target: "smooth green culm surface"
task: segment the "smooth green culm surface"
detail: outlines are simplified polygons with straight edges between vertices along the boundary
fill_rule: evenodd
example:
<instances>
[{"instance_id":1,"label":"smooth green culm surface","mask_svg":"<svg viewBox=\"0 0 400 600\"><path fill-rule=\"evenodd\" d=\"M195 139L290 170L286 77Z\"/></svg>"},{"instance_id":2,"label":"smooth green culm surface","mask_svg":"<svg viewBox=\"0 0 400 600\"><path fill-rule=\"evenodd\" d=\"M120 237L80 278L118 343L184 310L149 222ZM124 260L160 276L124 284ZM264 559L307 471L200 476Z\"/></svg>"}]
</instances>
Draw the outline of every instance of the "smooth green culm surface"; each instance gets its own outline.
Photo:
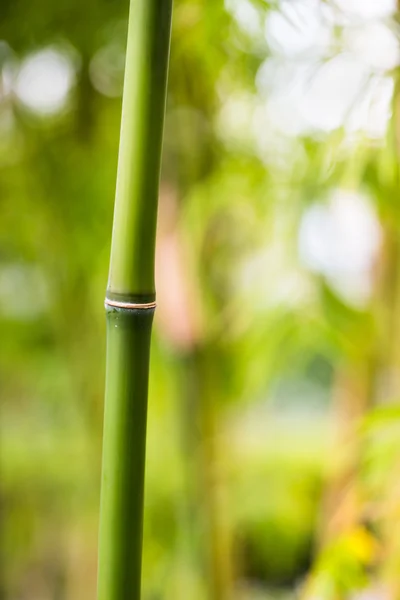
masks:
<instances>
[{"instance_id":1,"label":"smooth green culm surface","mask_svg":"<svg viewBox=\"0 0 400 600\"><path fill-rule=\"evenodd\" d=\"M109 298L145 302L154 300L155 289L154 274L155 237L159 178L169 52L172 0L131 0L121 130L116 196L108 293Z\"/></svg>"},{"instance_id":2,"label":"smooth green culm surface","mask_svg":"<svg viewBox=\"0 0 400 600\"><path fill-rule=\"evenodd\" d=\"M133 308L128 305L152 303L155 298L154 271L155 239L159 180L169 52L172 0L131 0L122 117L120 146L109 280L107 292L107 300L123 302L124 308L107 307L107 357L102 479L99 543L98 600L140 600L146 427L150 342L151 330L154 308Z\"/></svg>"},{"instance_id":3,"label":"smooth green culm surface","mask_svg":"<svg viewBox=\"0 0 400 600\"><path fill-rule=\"evenodd\" d=\"M125 310L110 308L107 312L107 346L106 401L104 435L100 538L98 593L98 600L140 599L143 496L146 432L148 371L151 328L154 310Z\"/></svg>"}]
</instances>

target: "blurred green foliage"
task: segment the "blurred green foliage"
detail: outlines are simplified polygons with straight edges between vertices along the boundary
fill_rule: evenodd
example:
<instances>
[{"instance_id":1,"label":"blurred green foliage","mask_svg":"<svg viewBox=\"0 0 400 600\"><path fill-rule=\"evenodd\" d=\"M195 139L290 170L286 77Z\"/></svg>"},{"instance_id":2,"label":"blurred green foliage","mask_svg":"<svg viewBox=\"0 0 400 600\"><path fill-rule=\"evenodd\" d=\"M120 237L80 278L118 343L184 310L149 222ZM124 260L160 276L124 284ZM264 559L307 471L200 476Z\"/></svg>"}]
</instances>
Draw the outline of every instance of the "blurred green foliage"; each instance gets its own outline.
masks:
<instances>
[{"instance_id":1,"label":"blurred green foliage","mask_svg":"<svg viewBox=\"0 0 400 600\"><path fill-rule=\"evenodd\" d=\"M313 69L306 86L311 89L320 74L349 50L349 35L381 22L397 34L396 14L357 18L337 3L256 1L176 0L161 190L158 262L158 313L152 353L147 469L143 599L213 600L304 597L342 599L364 591L372 598L396 598L399 560L399 387L399 262L397 89L390 86L397 76L397 66L371 66L348 112L363 113L358 101L371 93L371 85L390 85L389 106L380 135L348 126L347 113L333 126L291 125L293 109L283 112L299 74L294 70L274 109L268 104L289 70L301 64L303 31L330 30L328 46L308 45ZM3 600L95 598L97 532L104 377L104 324L102 300L106 286L118 145L128 2L120 0L57 1L2 0L0 11L0 365L1 406L0 435L0 596ZM280 49L276 38L283 31L287 46ZM372 251L366 241L379 237ZM359 255L359 271L351 266ZM335 106L325 106L328 118Z\"/></svg>"}]
</instances>

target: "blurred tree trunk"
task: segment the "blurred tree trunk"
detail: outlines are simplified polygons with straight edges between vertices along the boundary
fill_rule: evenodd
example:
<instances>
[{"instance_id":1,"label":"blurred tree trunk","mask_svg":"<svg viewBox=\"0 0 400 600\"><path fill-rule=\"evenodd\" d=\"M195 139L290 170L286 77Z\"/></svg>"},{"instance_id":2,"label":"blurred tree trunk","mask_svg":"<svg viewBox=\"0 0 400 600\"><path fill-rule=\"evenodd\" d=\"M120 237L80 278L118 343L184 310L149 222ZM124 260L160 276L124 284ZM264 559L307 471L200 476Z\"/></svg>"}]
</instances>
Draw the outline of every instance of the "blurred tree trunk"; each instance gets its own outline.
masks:
<instances>
[{"instance_id":1,"label":"blurred tree trunk","mask_svg":"<svg viewBox=\"0 0 400 600\"><path fill-rule=\"evenodd\" d=\"M190 541L197 566L201 564L201 579L206 582L207 597L211 600L230 600L233 596L233 575L231 529L229 519L229 504L227 500L227 489L222 458L226 449L221 447L219 404L215 391L221 387L221 383L215 378L209 358L209 350L206 346L196 347L181 358L183 378L182 438L186 469L186 507L187 522L185 526L191 532Z\"/></svg>"},{"instance_id":2,"label":"blurred tree trunk","mask_svg":"<svg viewBox=\"0 0 400 600\"><path fill-rule=\"evenodd\" d=\"M223 383L214 371L218 368L218 362L211 349L205 346L194 355L195 362L194 366L198 375L198 387L200 391L197 406L198 413L200 441L199 450L199 472L201 480L201 493L199 499L204 514L205 526L205 539L208 555L206 563L207 567L207 579L210 585L209 592L209 600L230 600L233 595L232 550L230 526L229 521L229 507L227 502L225 477L223 467L223 458L227 449L220 446L221 439L220 424L220 394L216 391L223 389Z\"/></svg>"},{"instance_id":3,"label":"blurred tree trunk","mask_svg":"<svg viewBox=\"0 0 400 600\"><path fill-rule=\"evenodd\" d=\"M232 549L226 492L226 486L221 459L225 450L220 447L220 390L224 389L218 373L218 362L213 343L204 341L200 332L199 318L194 283L190 280L182 258L186 253L176 230L177 208L174 193L164 187L164 196L160 206L158 245L158 277L159 325L178 352L180 362L181 418L181 442L183 451L185 476L185 529L189 532L184 545L190 544L195 569L205 583L208 600L231 600L233 592Z\"/></svg>"},{"instance_id":4,"label":"blurred tree trunk","mask_svg":"<svg viewBox=\"0 0 400 600\"><path fill-rule=\"evenodd\" d=\"M361 349L359 365L349 364L337 374L334 395L334 412L337 416L338 433L335 445L345 455L338 470L333 476L327 487L324 503L320 543L324 545L341 534L360 524L378 524L382 537L383 553L380 558L381 565L380 572L383 582L388 588L390 598L400 598L400 583L398 575L400 568L400 490L397 482L400 474L400 459L393 475L393 485L388 488L387 497L381 499L380 505L366 506L359 471L363 450L363 438L358 428L370 408L396 402L400 399L400 233L396 208L391 205L391 198L387 198L388 206L381 216L382 238L381 248L373 275L374 286L370 310L375 327L371 349L363 354ZM396 82L393 103L393 120L390 127L389 138L393 139L392 150L396 158L396 178L388 187L394 202L400 192L400 83Z\"/></svg>"},{"instance_id":5,"label":"blurred tree trunk","mask_svg":"<svg viewBox=\"0 0 400 600\"><path fill-rule=\"evenodd\" d=\"M398 404L400 400L400 230L397 210L394 206L394 213L390 212L384 226L384 241L382 250L381 281L381 293L378 299L381 307L380 334L380 358L382 370L378 390L378 401L382 404L394 403ZM400 458L395 458L392 472L389 474L385 497L380 508L382 523L383 553L381 565L382 578L388 586L390 598L396 599L400 597L400 490L398 482L400 475ZM400 79L397 73L393 102L393 149L396 164L395 179L393 186L393 203L397 199L400 193ZM396 20L400 20L400 0L397 3L398 12Z\"/></svg>"},{"instance_id":6,"label":"blurred tree trunk","mask_svg":"<svg viewBox=\"0 0 400 600\"><path fill-rule=\"evenodd\" d=\"M362 516L362 496L358 479L358 471L361 451L358 428L363 418L371 405L372 399L372 381L370 365L366 361L358 363L349 363L337 371L333 393L333 407L332 414L335 424L335 436L333 450L332 472L326 488L323 500L319 545L324 546L343 534L349 532L359 523Z\"/></svg>"}]
</instances>

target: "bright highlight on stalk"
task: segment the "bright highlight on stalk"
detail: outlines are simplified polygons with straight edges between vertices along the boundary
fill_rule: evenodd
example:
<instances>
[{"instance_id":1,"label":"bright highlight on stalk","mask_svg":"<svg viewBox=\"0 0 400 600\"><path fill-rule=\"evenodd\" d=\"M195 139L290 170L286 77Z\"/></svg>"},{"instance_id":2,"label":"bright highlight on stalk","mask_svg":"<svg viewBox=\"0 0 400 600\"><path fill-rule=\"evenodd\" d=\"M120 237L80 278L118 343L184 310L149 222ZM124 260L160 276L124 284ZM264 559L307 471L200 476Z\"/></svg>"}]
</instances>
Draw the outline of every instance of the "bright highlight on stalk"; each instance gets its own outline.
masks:
<instances>
[{"instance_id":1,"label":"bright highlight on stalk","mask_svg":"<svg viewBox=\"0 0 400 600\"><path fill-rule=\"evenodd\" d=\"M143 499L150 341L155 302L154 265L156 223L160 166L169 51L172 0L131 0L124 88L120 146L109 280L106 299L107 321L107 357L99 552L98 600L140 600L143 512Z\"/></svg>"}]
</instances>

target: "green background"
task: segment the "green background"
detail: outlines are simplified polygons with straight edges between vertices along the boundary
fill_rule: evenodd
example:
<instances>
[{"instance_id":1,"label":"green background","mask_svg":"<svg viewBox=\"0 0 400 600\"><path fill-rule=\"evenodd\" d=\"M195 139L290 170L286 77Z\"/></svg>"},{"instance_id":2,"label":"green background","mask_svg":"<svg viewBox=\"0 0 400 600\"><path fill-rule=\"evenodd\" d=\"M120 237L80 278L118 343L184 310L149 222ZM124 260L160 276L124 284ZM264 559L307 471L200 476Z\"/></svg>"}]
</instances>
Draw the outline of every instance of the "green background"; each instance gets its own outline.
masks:
<instances>
[{"instance_id":1,"label":"green background","mask_svg":"<svg viewBox=\"0 0 400 600\"><path fill-rule=\"evenodd\" d=\"M351 51L354 35L380 23L397 36L397 16L393 9L381 17L342 11L343 2L288 2L197 0L175 0L160 201L156 279L158 302L151 358L143 578L143 600L251 600L300 597L339 600L367 591L374 598L398 598L400 489L398 484L400 441L399 189L397 123L397 64L369 63L346 111L328 126L304 119L324 108L329 98L305 94L302 120L283 110L297 80L302 59L310 70L308 87L338 58ZM105 351L104 299L109 258L118 147L128 5L125 0L1 0L0 13L0 596L1 600L85 600L95 597ZM369 130L372 86L389 85L389 102L383 130L375 135ZM320 219L320 238L312 260L304 258L303 238L312 214ZM314 20L329 33L329 44L321 46L310 34ZM283 18L286 44L280 44L269 24L273 18ZM286 73L294 73L270 112L268 106ZM349 126L349 118L366 113L363 126ZM357 227L367 213L372 230ZM334 115L336 95L323 114ZM351 207L337 218L337 205ZM354 268L354 256L361 256L359 272ZM376 234L373 257L367 248Z\"/></svg>"}]
</instances>

